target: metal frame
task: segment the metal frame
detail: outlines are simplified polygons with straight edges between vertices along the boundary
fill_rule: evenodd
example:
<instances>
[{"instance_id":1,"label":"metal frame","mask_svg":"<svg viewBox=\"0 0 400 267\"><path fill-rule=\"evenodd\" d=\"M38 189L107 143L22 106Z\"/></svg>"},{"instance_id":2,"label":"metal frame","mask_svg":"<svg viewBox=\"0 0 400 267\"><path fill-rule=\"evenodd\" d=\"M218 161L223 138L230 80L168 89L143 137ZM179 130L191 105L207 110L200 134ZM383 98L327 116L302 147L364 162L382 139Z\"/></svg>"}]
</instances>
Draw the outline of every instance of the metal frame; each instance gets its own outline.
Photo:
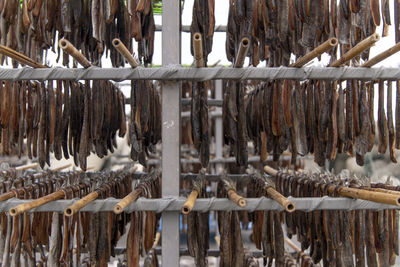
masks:
<instances>
[{"instance_id":1,"label":"metal frame","mask_svg":"<svg viewBox=\"0 0 400 267\"><path fill-rule=\"evenodd\" d=\"M163 176L162 189L162 198L169 198L179 196L180 178L180 158L181 130L181 82L177 81L163 81L162 86L162 169ZM181 22L181 0L163 0L163 10L162 23L164 26L162 32L162 66L168 68L169 65L180 64L181 60L181 34L180 30ZM162 249L162 262L163 266L179 266L179 252L180 242L179 221L180 211L162 212L162 237L161 241Z\"/></svg>"},{"instance_id":2,"label":"metal frame","mask_svg":"<svg viewBox=\"0 0 400 267\"><path fill-rule=\"evenodd\" d=\"M0 80L112 80L116 81L129 80L159 80L166 81L189 80L201 81L222 79L229 80L280 80L284 79L301 80L313 79L322 80L346 80L350 79L367 80L396 80L400 79L400 68L363 68L345 67L339 68L323 67L292 68L288 67L266 68L256 68L252 67L244 68L219 67L201 68L181 67L175 60L175 63L165 62L162 68L148 68L138 67L134 69L130 68L108 68L90 67L86 69L78 68L71 69L63 68L58 68L36 69L26 67L18 69L0 69ZM171 38L171 42L170 46L178 47L171 30L164 38ZM163 51L166 50L163 54L173 54L174 48L169 49L163 46ZM173 56L170 60L174 60Z\"/></svg>"},{"instance_id":3,"label":"metal frame","mask_svg":"<svg viewBox=\"0 0 400 267\"><path fill-rule=\"evenodd\" d=\"M400 207L384 204L377 203L365 200L346 198L335 198L326 196L319 198L299 198L287 197L292 201L295 206L297 211L303 211L308 212L316 210L371 210L394 209L400 209ZM153 211L163 214L163 225L162 229L164 236L170 234L170 232L164 232L167 230L173 232L178 231L172 240L167 240L167 246L162 245L163 249L167 249L172 247L172 241L176 242L175 238L179 238L179 220L176 223L171 221L165 222L166 218L165 214L170 216L177 214L179 219L179 213L186 200L184 197L170 196L159 199L152 199L140 198L129 206L124 211L129 213L135 211ZM242 208L237 205L228 199L219 198L197 199L193 210L204 212L212 210L214 211L223 210L251 211L260 210L270 210L283 211L283 208L275 200L265 197L259 198L247 198L247 206ZM120 200L113 198L106 198L108 199L95 200L80 210L83 212L112 212L114 207ZM78 199L71 199L67 200L57 200L31 210L28 212L64 212L65 208L74 203ZM24 203L28 203L32 200L22 200L14 198L0 203L0 212L7 212L11 208ZM170 258L173 254L167 254ZM174 247L177 251L179 246ZM174 252L168 251L171 253L176 253L175 249Z\"/></svg>"}]
</instances>

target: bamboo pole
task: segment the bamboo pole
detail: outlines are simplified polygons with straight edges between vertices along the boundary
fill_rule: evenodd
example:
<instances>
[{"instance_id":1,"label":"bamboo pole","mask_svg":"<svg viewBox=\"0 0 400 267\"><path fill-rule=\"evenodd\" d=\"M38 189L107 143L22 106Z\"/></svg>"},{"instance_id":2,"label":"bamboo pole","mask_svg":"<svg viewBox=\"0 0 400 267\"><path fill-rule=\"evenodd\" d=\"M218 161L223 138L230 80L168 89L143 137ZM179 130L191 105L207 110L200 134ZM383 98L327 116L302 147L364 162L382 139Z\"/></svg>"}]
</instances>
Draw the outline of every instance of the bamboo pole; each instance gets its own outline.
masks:
<instances>
[{"instance_id":1,"label":"bamboo pole","mask_svg":"<svg viewBox=\"0 0 400 267\"><path fill-rule=\"evenodd\" d=\"M114 38L112 42L113 45L116 49L128 62L131 66L133 68L135 68L139 66L139 65L133 56L123 43L118 38Z\"/></svg>"},{"instance_id":2,"label":"bamboo pole","mask_svg":"<svg viewBox=\"0 0 400 267\"><path fill-rule=\"evenodd\" d=\"M352 198L357 199L362 199L378 203L388 204L391 205L400 206L400 196L395 194L379 192L369 191L370 190L351 188L342 186L332 185L326 185L329 193L333 193L337 192L340 196ZM272 176L277 176L278 171L268 166L264 166L264 171ZM317 183L315 186L318 187Z\"/></svg>"},{"instance_id":3,"label":"bamboo pole","mask_svg":"<svg viewBox=\"0 0 400 267\"><path fill-rule=\"evenodd\" d=\"M21 204L9 210L10 215L14 216L18 215L22 213L38 207L53 201L64 198L65 196L65 191L63 190L59 190L50 194L34 200L28 203ZM95 168L91 166L87 168L88 169L86 170ZM79 171L83 173L83 170Z\"/></svg>"},{"instance_id":4,"label":"bamboo pole","mask_svg":"<svg viewBox=\"0 0 400 267\"><path fill-rule=\"evenodd\" d=\"M378 35L376 32L359 43L351 49L340 58L328 66L331 67L339 67L352 59L363 52L365 50L369 48L375 44L380 38L379 33Z\"/></svg>"},{"instance_id":5,"label":"bamboo pole","mask_svg":"<svg viewBox=\"0 0 400 267\"><path fill-rule=\"evenodd\" d=\"M0 202L3 201L10 199L16 196L15 190L16 191L18 192L18 194L22 194L24 191L24 189L22 188L17 188L17 189L10 191L0 195ZM71 166L71 164L69 164L53 169L49 170L53 172L58 171L67 168ZM34 177L35 178L39 178L44 176L48 173L46 172L42 172L44 173L35 174Z\"/></svg>"},{"instance_id":6,"label":"bamboo pole","mask_svg":"<svg viewBox=\"0 0 400 267\"><path fill-rule=\"evenodd\" d=\"M0 53L9 57L21 63L34 68L48 68L48 66L41 64L30 58L12 49L2 45L0 45Z\"/></svg>"},{"instance_id":7,"label":"bamboo pole","mask_svg":"<svg viewBox=\"0 0 400 267\"><path fill-rule=\"evenodd\" d=\"M281 205L287 212L291 212L295 211L295 205L289 200L277 191L276 190L276 189L271 186L267 186L266 190L269 197L273 199Z\"/></svg>"},{"instance_id":8,"label":"bamboo pole","mask_svg":"<svg viewBox=\"0 0 400 267\"><path fill-rule=\"evenodd\" d=\"M203 56L202 37L200 33L196 32L193 36L193 41L194 59L194 65L196 68L200 68L205 66Z\"/></svg>"},{"instance_id":9,"label":"bamboo pole","mask_svg":"<svg viewBox=\"0 0 400 267\"><path fill-rule=\"evenodd\" d=\"M339 44L337 38L334 38L334 37L329 39L322 44L317 47L313 50L297 60L296 61L296 62L288 66L291 67L295 67L299 68L302 67L309 62L315 58L328 51Z\"/></svg>"},{"instance_id":10,"label":"bamboo pole","mask_svg":"<svg viewBox=\"0 0 400 267\"><path fill-rule=\"evenodd\" d=\"M154 242L152 247L154 250L157 246L159 242L160 238L161 235L159 231L156 233L156 234Z\"/></svg>"},{"instance_id":11,"label":"bamboo pole","mask_svg":"<svg viewBox=\"0 0 400 267\"><path fill-rule=\"evenodd\" d=\"M242 68L244 64L244 61L249 49L250 45L250 40L246 37L242 39L240 45L235 62L234 67L237 68Z\"/></svg>"},{"instance_id":12,"label":"bamboo pole","mask_svg":"<svg viewBox=\"0 0 400 267\"><path fill-rule=\"evenodd\" d=\"M363 64L362 67L371 67L391 56L400 51L400 42L390 48L377 55Z\"/></svg>"},{"instance_id":13,"label":"bamboo pole","mask_svg":"<svg viewBox=\"0 0 400 267\"><path fill-rule=\"evenodd\" d=\"M94 191L81 199L77 201L71 205L67 207L64 211L64 215L68 217L72 216L84 207L88 205L90 203L95 200L99 197L99 193L96 191Z\"/></svg>"},{"instance_id":14,"label":"bamboo pole","mask_svg":"<svg viewBox=\"0 0 400 267\"><path fill-rule=\"evenodd\" d=\"M31 202L18 205L15 207L10 209L9 212L11 216L16 216L22 213L32 209L36 208L45 204L65 197L65 193L63 190L59 190L43 197L33 200Z\"/></svg>"},{"instance_id":15,"label":"bamboo pole","mask_svg":"<svg viewBox=\"0 0 400 267\"><path fill-rule=\"evenodd\" d=\"M198 190L194 189L192 191L187 199L187 200L184 204L181 209L181 212L186 215L190 213L192 210L194 206L196 200L199 194Z\"/></svg>"},{"instance_id":16,"label":"bamboo pole","mask_svg":"<svg viewBox=\"0 0 400 267\"><path fill-rule=\"evenodd\" d=\"M232 189L231 189L227 191L228 197L232 202L233 202L240 207L245 207L247 204L247 202L245 198L239 195L238 195L236 191Z\"/></svg>"},{"instance_id":17,"label":"bamboo pole","mask_svg":"<svg viewBox=\"0 0 400 267\"><path fill-rule=\"evenodd\" d=\"M118 203L114 206L113 210L115 214L119 214L123 212L123 210L133 202L136 201L141 194L142 192L142 190L138 189L136 189L130 193L125 197Z\"/></svg>"},{"instance_id":18,"label":"bamboo pole","mask_svg":"<svg viewBox=\"0 0 400 267\"><path fill-rule=\"evenodd\" d=\"M31 169L36 168L40 165L37 163L32 163L34 164L29 164L21 166L15 167L16 172L17 171L21 171Z\"/></svg>"},{"instance_id":19,"label":"bamboo pole","mask_svg":"<svg viewBox=\"0 0 400 267\"><path fill-rule=\"evenodd\" d=\"M288 238L286 236L285 240L286 242L292 249L298 253L301 253L302 252L300 248L293 243L293 241L292 241Z\"/></svg>"},{"instance_id":20,"label":"bamboo pole","mask_svg":"<svg viewBox=\"0 0 400 267\"><path fill-rule=\"evenodd\" d=\"M85 68L92 66L92 65L83 54L78 51L69 41L64 38L59 41L59 45L64 51L70 55L77 61Z\"/></svg>"}]
</instances>

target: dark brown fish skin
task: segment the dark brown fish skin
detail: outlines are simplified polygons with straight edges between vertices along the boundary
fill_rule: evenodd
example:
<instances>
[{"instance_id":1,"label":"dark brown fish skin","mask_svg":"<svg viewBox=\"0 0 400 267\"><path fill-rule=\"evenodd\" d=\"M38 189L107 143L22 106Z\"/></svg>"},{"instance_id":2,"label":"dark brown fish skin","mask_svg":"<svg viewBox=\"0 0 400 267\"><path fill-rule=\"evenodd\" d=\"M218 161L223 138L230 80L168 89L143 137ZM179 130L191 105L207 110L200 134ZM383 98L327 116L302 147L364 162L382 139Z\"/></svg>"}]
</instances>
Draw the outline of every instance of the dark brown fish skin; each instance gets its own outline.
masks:
<instances>
[{"instance_id":1,"label":"dark brown fish skin","mask_svg":"<svg viewBox=\"0 0 400 267\"><path fill-rule=\"evenodd\" d=\"M395 147L396 149L400 149L400 81L396 81L396 98L395 117L395 135L396 133L395 140ZM400 7L400 2L399 4L399 9ZM394 1L397 2L399 1Z\"/></svg>"},{"instance_id":2,"label":"dark brown fish skin","mask_svg":"<svg viewBox=\"0 0 400 267\"><path fill-rule=\"evenodd\" d=\"M60 160L62 157L62 147L61 149L62 143L62 124L63 126L62 119L63 121L62 112L63 100L62 85L62 81L58 80L56 83L57 88L56 89L55 104L56 108L55 115L55 134L54 138L53 147L54 155L57 160Z\"/></svg>"},{"instance_id":3,"label":"dark brown fish skin","mask_svg":"<svg viewBox=\"0 0 400 267\"><path fill-rule=\"evenodd\" d=\"M386 151L388 144L388 130L387 119L385 115L384 104L384 81L379 81L379 89L378 110L378 151L379 153L384 154Z\"/></svg>"},{"instance_id":4,"label":"dark brown fish skin","mask_svg":"<svg viewBox=\"0 0 400 267\"><path fill-rule=\"evenodd\" d=\"M389 266L389 261L390 257L389 252L389 238L388 233L389 235L388 227L389 229L388 216L388 210L384 210L382 211L378 211L378 225L376 226L378 229L378 239L380 250L379 252L377 248L378 254L378 265L381 266Z\"/></svg>"},{"instance_id":5,"label":"dark brown fish skin","mask_svg":"<svg viewBox=\"0 0 400 267\"><path fill-rule=\"evenodd\" d=\"M355 137L354 149L359 157L363 157L369 150L369 146L371 131L371 126L369 116L369 106L367 100L367 89L365 83L361 82L360 86L359 103L358 102L359 108L359 113L360 131L359 135ZM360 165L360 162L357 163Z\"/></svg>"},{"instance_id":6,"label":"dark brown fish skin","mask_svg":"<svg viewBox=\"0 0 400 267\"><path fill-rule=\"evenodd\" d=\"M370 0L370 7L371 13L375 26L379 26L380 24L380 13L379 0Z\"/></svg>"},{"instance_id":7,"label":"dark brown fish skin","mask_svg":"<svg viewBox=\"0 0 400 267\"><path fill-rule=\"evenodd\" d=\"M90 91L89 84L86 83L84 87L84 114L83 123L81 131L81 135L79 149L79 158L80 166L83 171L86 171L87 164L86 163L86 159L88 155L89 157L91 144L90 141L90 122L89 118L90 100Z\"/></svg>"},{"instance_id":8,"label":"dark brown fish skin","mask_svg":"<svg viewBox=\"0 0 400 267\"><path fill-rule=\"evenodd\" d=\"M39 157L39 163L42 169L44 167L46 163L46 154L45 150L46 132L47 125L46 110L46 91L44 85L45 84L40 84L39 88L40 92L40 113L39 130L38 137Z\"/></svg>"},{"instance_id":9,"label":"dark brown fish skin","mask_svg":"<svg viewBox=\"0 0 400 267\"><path fill-rule=\"evenodd\" d=\"M377 265L376 254L375 246L374 233L374 227L373 212L371 211L366 211L365 214L365 238L366 256L366 260L367 266L375 267L379 265Z\"/></svg>"},{"instance_id":10,"label":"dark brown fish skin","mask_svg":"<svg viewBox=\"0 0 400 267\"><path fill-rule=\"evenodd\" d=\"M280 116L280 93L280 89L278 81L273 82L273 87L272 106L272 132L274 136L281 136Z\"/></svg>"},{"instance_id":11,"label":"dark brown fish skin","mask_svg":"<svg viewBox=\"0 0 400 267\"><path fill-rule=\"evenodd\" d=\"M375 128L376 128L374 116L374 87L372 83L369 83L368 86L368 98L369 116L371 128L371 131L369 139L369 144L368 151L371 151L374 145L375 139Z\"/></svg>"},{"instance_id":12,"label":"dark brown fish skin","mask_svg":"<svg viewBox=\"0 0 400 267\"><path fill-rule=\"evenodd\" d=\"M387 94L387 110L386 108L387 115L387 119L388 133L389 135L388 140L389 146L390 158L393 163L397 163L396 157L394 152L395 146L395 131L393 123L393 119L392 100L392 81L388 81Z\"/></svg>"},{"instance_id":13,"label":"dark brown fish skin","mask_svg":"<svg viewBox=\"0 0 400 267\"><path fill-rule=\"evenodd\" d=\"M64 107L62 117L62 148L63 154L65 159L69 159L68 144L68 133L69 129L70 111L71 107L70 106L70 81L63 81L63 85L64 91L63 99Z\"/></svg>"},{"instance_id":14,"label":"dark brown fish skin","mask_svg":"<svg viewBox=\"0 0 400 267\"><path fill-rule=\"evenodd\" d=\"M327 157L329 160L333 160L336 158L338 139L338 132L337 113L338 115L337 109L338 95L336 89L336 81L332 86L331 90L332 94L331 98L332 104L331 112L330 116L329 133L328 141L328 145L330 148L330 153L328 149L327 151Z\"/></svg>"}]
</instances>

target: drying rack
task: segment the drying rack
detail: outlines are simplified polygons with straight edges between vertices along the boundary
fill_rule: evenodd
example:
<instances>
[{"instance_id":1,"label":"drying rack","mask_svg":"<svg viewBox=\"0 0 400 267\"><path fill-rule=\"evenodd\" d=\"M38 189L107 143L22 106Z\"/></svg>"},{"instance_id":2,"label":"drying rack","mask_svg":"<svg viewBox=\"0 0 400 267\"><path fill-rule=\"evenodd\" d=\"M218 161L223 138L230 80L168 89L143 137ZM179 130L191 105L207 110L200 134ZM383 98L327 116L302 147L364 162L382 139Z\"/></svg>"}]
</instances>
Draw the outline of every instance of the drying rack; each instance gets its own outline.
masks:
<instances>
[{"instance_id":1,"label":"drying rack","mask_svg":"<svg viewBox=\"0 0 400 267\"><path fill-rule=\"evenodd\" d=\"M161 253L163 266L179 266L179 256L184 254L180 248L179 239L179 222L180 210L186 199L179 196L180 181L186 178L180 174L180 152L181 106L186 100L181 101L181 80L203 81L208 80L216 80L216 96L215 105L220 105L222 98L222 80L226 79L243 80L273 80L280 79L303 80L309 79L328 80L346 80L350 79L369 80L400 80L400 68L353 68L349 67L339 68L318 67L298 68L281 67L277 68L232 68L224 67L202 68L186 68L180 66L181 58L181 32L190 30L181 26L180 0L171 0L163 2L162 27L158 27L162 32L162 60L163 66L159 68L102 68L94 67L74 69L56 68L34 69L30 68L10 69L0 68L0 80L111 80L118 81L141 79L162 81L162 194L162 199L148 199L140 198L134 203L127 207L126 211L146 210L162 212L162 236ZM398 207L362 200L326 197L318 198L289 198L295 205L297 210L306 211L319 210L394 209ZM227 199L220 199L214 198L197 200L193 210L205 211L212 210L284 210L279 204L271 199L263 197L256 199L247 199L247 207L239 207ZM102 200L95 200L81 210L94 212L105 211L113 211L114 205L118 203L117 199L110 198ZM222 159L222 118L217 115L216 122L216 153L216 165L230 161ZM57 200L32 210L31 212L48 211L63 212L66 207L76 200ZM0 212L8 211L12 207L27 202L27 200L11 199L0 203ZM219 180L219 175L209 175L208 180ZM227 26L218 26L218 30L223 30ZM237 175L239 179L243 175Z\"/></svg>"}]
</instances>

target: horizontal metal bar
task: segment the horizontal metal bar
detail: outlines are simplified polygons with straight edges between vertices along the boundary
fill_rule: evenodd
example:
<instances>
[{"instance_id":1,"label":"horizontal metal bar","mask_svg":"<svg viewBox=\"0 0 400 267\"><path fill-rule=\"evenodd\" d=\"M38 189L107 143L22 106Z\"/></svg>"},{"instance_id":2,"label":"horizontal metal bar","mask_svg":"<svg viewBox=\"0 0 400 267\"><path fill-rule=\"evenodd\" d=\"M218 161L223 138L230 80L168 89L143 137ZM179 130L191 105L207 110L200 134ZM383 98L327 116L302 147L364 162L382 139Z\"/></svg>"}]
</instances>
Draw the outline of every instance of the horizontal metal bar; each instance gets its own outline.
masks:
<instances>
[{"instance_id":1,"label":"horizontal metal bar","mask_svg":"<svg viewBox=\"0 0 400 267\"><path fill-rule=\"evenodd\" d=\"M227 25L215 25L214 32L226 32ZM191 32L191 26L189 25L182 25L181 28L181 32ZM155 28L156 31L162 31L162 25L156 25Z\"/></svg>"},{"instance_id":2,"label":"horizontal metal bar","mask_svg":"<svg viewBox=\"0 0 400 267\"><path fill-rule=\"evenodd\" d=\"M242 80L279 80L283 79L304 80L308 79L329 80L343 80L350 79L373 80L396 80L400 79L400 68L363 68L345 67L341 68L323 67L291 68L287 67L269 68L256 68L252 67L244 68L219 67L205 68L200 68L182 67L179 65L172 65L167 67L153 68L148 68L138 67L134 69L130 68L101 68L93 66L86 69L78 68L73 69L67 68L58 68L34 69L27 67L16 69L12 69L0 68L0 80L113 80L117 81L128 80L195 80L200 81L221 79Z\"/></svg>"},{"instance_id":3,"label":"horizontal metal bar","mask_svg":"<svg viewBox=\"0 0 400 267\"><path fill-rule=\"evenodd\" d=\"M208 99L207 102L208 106L211 106L222 107L223 104L223 100L212 99ZM191 98L183 98L182 97L181 102L183 106L187 106L191 105ZM127 98L125 102L125 104L130 104L130 98Z\"/></svg>"},{"instance_id":4,"label":"horizontal metal bar","mask_svg":"<svg viewBox=\"0 0 400 267\"><path fill-rule=\"evenodd\" d=\"M216 249L209 249L207 252L207 256L214 257L219 257L220 255L220 250ZM263 257L263 251L259 250L255 250L250 252L254 258L259 258ZM126 248L118 247L113 249L115 254L118 255L127 253L126 252ZM180 256L190 256L189 252L187 248L181 248L180 251ZM157 255L161 255L161 248L156 247L155 251Z\"/></svg>"},{"instance_id":5,"label":"horizontal metal bar","mask_svg":"<svg viewBox=\"0 0 400 267\"><path fill-rule=\"evenodd\" d=\"M329 210L355 210L359 209L366 210L400 209L400 207L389 205L376 203L364 200L345 198L334 198L330 197L314 198L298 198L288 197L293 203L298 211ZM263 210L274 210L281 211L284 209L275 201L265 197L259 198L248 198L246 207L240 207L228 199L217 198L203 199L197 199L193 210L204 212L212 210L225 210L244 210L248 211ZM154 211L158 213L169 211L180 211L187 198L181 197L170 197L161 199L150 199L140 198L125 209L128 213L139 210ZM112 198L101 200L95 200L80 210L83 212L113 211L113 208L120 200ZM30 211L31 212L62 212L67 207L79 199L73 199L71 200L59 200L51 202ZM10 208L14 207L20 204L30 202L30 200L21 200L14 198L0 203L0 212L8 212Z\"/></svg>"},{"instance_id":6,"label":"horizontal metal bar","mask_svg":"<svg viewBox=\"0 0 400 267\"><path fill-rule=\"evenodd\" d=\"M222 117L222 111L210 111L209 114L209 118L213 118ZM190 118L190 116L191 112L189 111L185 111L181 112L181 117L184 118Z\"/></svg>"},{"instance_id":7,"label":"horizontal metal bar","mask_svg":"<svg viewBox=\"0 0 400 267\"><path fill-rule=\"evenodd\" d=\"M223 103L223 100L212 99L208 99L207 102L208 106L213 106L222 107ZM182 98L181 101L182 105L186 105L187 106L191 104L191 98Z\"/></svg>"}]
</instances>

